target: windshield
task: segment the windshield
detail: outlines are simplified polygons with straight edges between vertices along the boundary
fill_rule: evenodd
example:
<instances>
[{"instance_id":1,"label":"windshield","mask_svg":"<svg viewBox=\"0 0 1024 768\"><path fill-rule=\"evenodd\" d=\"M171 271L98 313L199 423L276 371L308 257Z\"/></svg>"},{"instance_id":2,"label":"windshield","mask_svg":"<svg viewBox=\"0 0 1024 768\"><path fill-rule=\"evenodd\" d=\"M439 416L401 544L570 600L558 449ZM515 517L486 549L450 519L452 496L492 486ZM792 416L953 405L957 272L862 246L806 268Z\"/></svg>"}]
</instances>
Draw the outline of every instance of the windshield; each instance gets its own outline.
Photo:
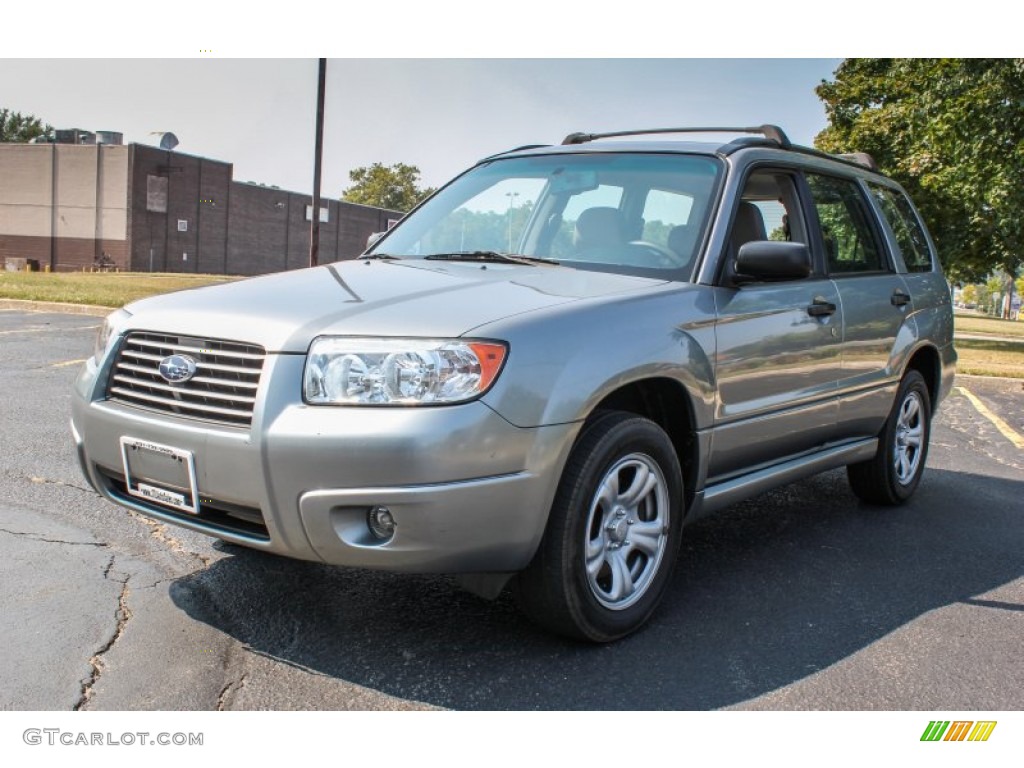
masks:
<instances>
[{"instance_id":1,"label":"windshield","mask_svg":"<svg viewBox=\"0 0 1024 768\"><path fill-rule=\"evenodd\" d=\"M578 268L641 274L653 273L684 280L690 278L703 237L721 164L713 157L675 154L590 153L574 155L551 155L492 160L479 166L455 180L405 219L369 250L368 255L455 260L514 260L535 264L550 261Z\"/></svg>"}]
</instances>

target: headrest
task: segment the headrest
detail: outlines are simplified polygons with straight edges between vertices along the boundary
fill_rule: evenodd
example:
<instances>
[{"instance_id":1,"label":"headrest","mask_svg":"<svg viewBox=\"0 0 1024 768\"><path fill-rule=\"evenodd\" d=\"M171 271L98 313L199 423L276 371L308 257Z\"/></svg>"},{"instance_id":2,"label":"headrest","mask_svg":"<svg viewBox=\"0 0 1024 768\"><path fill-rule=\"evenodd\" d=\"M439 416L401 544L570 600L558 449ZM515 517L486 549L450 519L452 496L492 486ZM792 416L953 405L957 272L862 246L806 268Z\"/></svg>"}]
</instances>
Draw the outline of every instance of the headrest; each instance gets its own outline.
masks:
<instances>
[{"instance_id":1,"label":"headrest","mask_svg":"<svg viewBox=\"0 0 1024 768\"><path fill-rule=\"evenodd\" d=\"M689 257L692 251L694 243L694 234L689 226L683 225L672 227L667 238L667 247L680 256Z\"/></svg>"},{"instance_id":2,"label":"headrest","mask_svg":"<svg viewBox=\"0 0 1024 768\"><path fill-rule=\"evenodd\" d=\"M737 249L747 242L763 240L768 238L760 209L754 203L747 201L742 201L739 207L731 238L733 245Z\"/></svg>"},{"instance_id":3,"label":"headrest","mask_svg":"<svg viewBox=\"0 0 1024 768\"><path fill-rule=\"evenodd\" d=\"M576 220L574 238L575 244L602 245L616 244L624 242L622 223L618 209L610 207L595 207L584 210Z\"/></svg>"}]
</instances>

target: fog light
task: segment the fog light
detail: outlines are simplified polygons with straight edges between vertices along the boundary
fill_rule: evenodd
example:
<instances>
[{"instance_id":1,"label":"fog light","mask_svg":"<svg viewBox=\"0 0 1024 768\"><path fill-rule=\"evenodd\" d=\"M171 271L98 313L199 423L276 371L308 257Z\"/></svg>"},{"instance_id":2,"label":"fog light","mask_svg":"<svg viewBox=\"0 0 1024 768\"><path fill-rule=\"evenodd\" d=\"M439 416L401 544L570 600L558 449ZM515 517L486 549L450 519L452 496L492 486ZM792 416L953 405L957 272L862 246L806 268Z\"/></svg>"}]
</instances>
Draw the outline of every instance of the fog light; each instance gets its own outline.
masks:
<instances>
[{"instance_id":1,"label":"fog light","mask_svg":"<svg viewBox=\"0 0 1024 768\"><path fill-rule=\"evenodd\" d=\"M375 537L381 540L386 540L391 538L394 534L396 523L390 511L387 507L375 506L368 511L367 524L370 531Z\"/></svg>"}]
</instances>

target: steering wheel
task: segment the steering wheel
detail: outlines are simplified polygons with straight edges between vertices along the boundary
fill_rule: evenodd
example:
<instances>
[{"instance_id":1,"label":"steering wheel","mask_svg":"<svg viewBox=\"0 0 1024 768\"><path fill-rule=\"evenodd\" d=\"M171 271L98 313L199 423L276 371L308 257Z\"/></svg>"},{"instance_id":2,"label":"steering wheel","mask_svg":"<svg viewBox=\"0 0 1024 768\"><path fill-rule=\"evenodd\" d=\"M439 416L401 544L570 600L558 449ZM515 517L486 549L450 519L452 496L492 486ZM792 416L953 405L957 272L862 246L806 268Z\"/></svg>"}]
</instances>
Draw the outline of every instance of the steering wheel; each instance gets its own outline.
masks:
<instances>
[{"instance_id":1,"label":"steering wheel","mask_svg":"<svg viewBox=\"0 0 1024 768\"><path fill-rule=\"evenodd\" d=\"M644 254L649 258L639 265L646 266L657 266L667 268L676 268L684 266L688 263L689 259L685 259L674 251L652 242L641 240L636 240L628 243L631 252ZM649 260L653 257L654 264Z\"/></svg>"}]
</instances>

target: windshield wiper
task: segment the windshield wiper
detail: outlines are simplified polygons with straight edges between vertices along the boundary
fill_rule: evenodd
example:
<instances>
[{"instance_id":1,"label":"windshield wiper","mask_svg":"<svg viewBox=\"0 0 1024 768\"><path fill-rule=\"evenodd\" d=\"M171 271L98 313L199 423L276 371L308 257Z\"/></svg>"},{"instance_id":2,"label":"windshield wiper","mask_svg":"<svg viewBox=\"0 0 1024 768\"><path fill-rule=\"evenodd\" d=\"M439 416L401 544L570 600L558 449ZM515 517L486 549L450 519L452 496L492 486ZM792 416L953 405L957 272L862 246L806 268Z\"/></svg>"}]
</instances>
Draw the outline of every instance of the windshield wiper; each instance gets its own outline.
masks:
<instances>
[{"instance_id":1,"label":"windshield wiper","mask_svg":"<svg viewBox=\"0 0 1024 768\"><path fill-rule=\"evenodd\" d=\"M371 254L366 254L358 257L365 260L372 260L376 259L383 260L397 260L401 259L401 257L385 253L375 253Z\"/></svg>"},{"instance_id":2,"label":"windshield wiper","mask_svg":"<svg viewBox=\"0 0 1024 768\"><path fill-rule=\"evenodd\" d=\"M535 264L559 264L556 260L540 257L517 254L510 254L487 250L479 250L477 251L469 251L429 254L422 258L426 260L473 261L524 264L530 265Z\"/></svg>"}]
</instances>

